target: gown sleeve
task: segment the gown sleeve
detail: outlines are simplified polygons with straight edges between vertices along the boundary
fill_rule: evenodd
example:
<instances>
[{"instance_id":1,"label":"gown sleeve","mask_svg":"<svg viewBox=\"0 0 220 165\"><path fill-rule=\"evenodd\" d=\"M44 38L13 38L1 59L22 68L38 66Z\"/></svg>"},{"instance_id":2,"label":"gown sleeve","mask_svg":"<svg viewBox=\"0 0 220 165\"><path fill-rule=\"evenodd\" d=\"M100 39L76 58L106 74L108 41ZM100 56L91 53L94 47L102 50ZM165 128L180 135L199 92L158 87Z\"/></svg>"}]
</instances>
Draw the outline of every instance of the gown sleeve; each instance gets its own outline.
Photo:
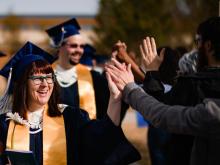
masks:
<instances>
[{"instance_id":1,"label":"gown sleeve","mask_svg":"<svg viewBox=\"0 0 220 165\"><path fill-rule=\"evenodd\" d=\"M120 126L115 126L111 120L108 116L103 117L103 119L99 120L89 120L88 115L85 111L81 110L74 110L76 112L74 113L75 117L74 118L77 123L79 132L79 138L78 136L79 142L79 154L80 164L85 164L108 165L125 165L131 163L140 159L140 155L138 151L134 147L126 138ZM64 116L72 116L70 115L66 115L73 110L65 110L64 112ZM67 113L65 111L69 111Z\"/></svg>"}]
</instances>

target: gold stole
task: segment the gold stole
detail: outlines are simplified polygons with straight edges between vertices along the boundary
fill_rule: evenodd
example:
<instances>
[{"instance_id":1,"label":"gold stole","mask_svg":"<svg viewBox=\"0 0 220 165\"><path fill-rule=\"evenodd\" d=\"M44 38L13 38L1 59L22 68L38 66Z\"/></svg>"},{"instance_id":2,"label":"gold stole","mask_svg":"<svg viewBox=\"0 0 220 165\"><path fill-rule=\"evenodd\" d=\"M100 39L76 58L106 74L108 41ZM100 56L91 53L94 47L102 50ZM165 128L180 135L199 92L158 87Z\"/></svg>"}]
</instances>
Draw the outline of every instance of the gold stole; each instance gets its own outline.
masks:
<instances>
[{"instance_id":1,"label":"gold stole","mask_svg":"<svg viewBox=\"0 0 220 165\"><path fill-rule=\"evenodd\" d=\"M43 117L43 165L66 164L67 164L67 155L66 142L65 127L63 118L62 114L60 117L50 117L47 115L47 111L45 109ZM30 139L29 128L23 125L16 124L14 121L10 121L9 126L8 132L7 143L6 148L9 149L20 150L29 151L30 149Z\"/></svg>"},{"instance_id":2,"label":"gold stole","mask_svg":"<svg viewBox=\"0 0 220 165\"><path fill-rule=\"evenodd\" d=\"M78 89L80 105L79 105L81 109L83 109L88 112L90 120L91 119L96 119L96 107L95 96L95 92L93 86L92 76L90 70L85 66L81 64L77 64L76 67L76 71L78 78L77 77L78 85ZM52 64L53 68L56 68L57 63Z\"/></svg>"},{"instance_id":3,"label":"gold stole","mask_svg":"<svg viewBox=\"0 0 220 165\"><path fill-rule=\"evenodd\" d=\"M78 88L80 100L80 108L81 108L88 112L90 119L95 119L96 117L96 110L95 97L95 93L94 91L92 78L90 70L88 68L81 64L77 64L79 65L76 65L76 70L78 78Z\"/></svg>"}]
</instances>

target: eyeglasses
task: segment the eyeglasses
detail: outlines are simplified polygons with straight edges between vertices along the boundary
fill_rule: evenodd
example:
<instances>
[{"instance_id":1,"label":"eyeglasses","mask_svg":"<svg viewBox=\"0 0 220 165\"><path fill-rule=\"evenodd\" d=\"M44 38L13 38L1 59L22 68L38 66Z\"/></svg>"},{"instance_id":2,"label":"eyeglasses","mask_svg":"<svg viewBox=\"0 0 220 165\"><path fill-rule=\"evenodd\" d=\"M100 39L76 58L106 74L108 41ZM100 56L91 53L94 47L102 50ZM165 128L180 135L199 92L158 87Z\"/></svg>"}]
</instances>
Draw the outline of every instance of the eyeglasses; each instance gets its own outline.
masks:
<instances>
[{"instance_id":1,"label":"eyeglasses","mask_svg":"<svg viewBox=\"0 0 220 165\"><path fill-rule=\"evenodd\" d=\"M72 44L66 43L63 45L66 45L70 47L71 48L75 48L80 47L78 48L84 49L85 45L83 44Z\"/></svg>"},{"instance_id":2,"label":"eyeglasses","mask_svg":"<svg viewBox=\"0 0 220 165\"><path fill-rule=\"evenodd\" d=\"M44 82L45 79L48 85L49 84L53 84L55 80L54 76L50 75L46 75L48 76L29 76L29 80L30 78L34 83L35 85L39 85Z\"/></svg>"}]
</instances>

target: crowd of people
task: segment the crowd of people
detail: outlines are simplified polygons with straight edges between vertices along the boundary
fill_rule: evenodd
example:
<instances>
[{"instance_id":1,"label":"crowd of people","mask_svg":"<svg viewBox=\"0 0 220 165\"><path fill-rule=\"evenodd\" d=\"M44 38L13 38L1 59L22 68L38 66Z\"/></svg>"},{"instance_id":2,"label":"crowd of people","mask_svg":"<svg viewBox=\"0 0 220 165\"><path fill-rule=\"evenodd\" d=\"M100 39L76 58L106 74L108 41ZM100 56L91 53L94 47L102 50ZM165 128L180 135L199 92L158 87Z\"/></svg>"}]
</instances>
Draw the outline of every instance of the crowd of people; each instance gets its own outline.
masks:
<instances>
[{"instance_id":1,"label":"crowd of people","mask_svg":"<svg viewBox=\"0 0 220 165\"><path fill-rule=\"evenodd\" d=\"M87 45L79 31L80 26L75 18L69 20L46 30L51 41L51 45L57 50L55 55L51 55L29 41L18 51L0 71L0 75L7 80L0 98L0 165L8 164L11 160L8 151L32 151L36 165L49 164L90 164L101 165L105 164L118 165L127 165L140 159L140 155L136 149L126 138L121 127L121 122L129 105L143 116L149 123L148 145L150 153L152 165L215 165L219 164L218 151L220 124L220 88L218 84L220 84L220 17L212 17L199 24L195 35L196 48L188 53L182 53L167 46L157 48L154 37L146 37L140 45L141 62L140 66L127 52L126 43L119 41L113 46L112 57L103 69L103 63L100 73L95 70L95 66L89 67L85 60L86 54L95 50ZM88 65L94 65L91 57Z\"/></svg>"}]
</instances>

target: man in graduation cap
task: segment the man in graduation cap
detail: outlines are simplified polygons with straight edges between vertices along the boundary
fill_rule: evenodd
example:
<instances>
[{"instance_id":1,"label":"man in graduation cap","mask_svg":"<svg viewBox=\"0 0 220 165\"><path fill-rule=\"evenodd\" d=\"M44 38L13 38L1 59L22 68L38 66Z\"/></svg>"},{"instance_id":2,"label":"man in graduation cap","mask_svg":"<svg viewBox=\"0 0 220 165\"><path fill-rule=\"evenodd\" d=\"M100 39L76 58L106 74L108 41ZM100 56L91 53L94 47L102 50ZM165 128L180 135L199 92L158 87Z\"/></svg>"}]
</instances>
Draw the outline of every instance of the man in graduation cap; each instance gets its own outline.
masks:
<instances>
[{"instance_id":1,"label":"man in graduation cap","mask_svg":"<svg viewBox=\"0 0 220 165\"><path fill-rule=\"evenodd\" d=\"M83 38L79 32L80 28L79 24L75 18L74 18L51 28L46 31L50 38L52 42L52 46L58 49L58 59L54 67L58 82L61 88L61 102L65 104L85 109L88 112L91 119L97 118L101 118L106 112L108 104L109 92L106 79L97 72L89 70L85 65L79 64L84 51L85 46L85 42Z\"/></svg>"}]
</instances>

